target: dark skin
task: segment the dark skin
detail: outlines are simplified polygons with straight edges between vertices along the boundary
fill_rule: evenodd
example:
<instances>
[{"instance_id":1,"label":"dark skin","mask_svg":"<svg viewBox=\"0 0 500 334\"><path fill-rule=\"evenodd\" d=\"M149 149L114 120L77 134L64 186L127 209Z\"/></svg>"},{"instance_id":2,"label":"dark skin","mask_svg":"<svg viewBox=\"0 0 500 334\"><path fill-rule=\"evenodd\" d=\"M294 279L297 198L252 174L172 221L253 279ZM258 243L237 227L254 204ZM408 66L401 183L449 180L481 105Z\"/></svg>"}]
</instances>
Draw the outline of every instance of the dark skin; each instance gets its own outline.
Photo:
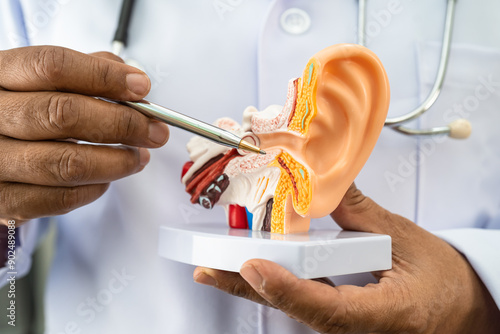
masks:
<instances>
[{"instance_id":1,"label":"dark skin","mask_svg":"<svg viewBox=\"0 0 500 334\"><path fill-rule=\"evenodd\" d=\"M64 48L51 46L36 46L2 51L0 53L0 224L7 224L9 220L15 220L17 226L30 219L63 214L94 201L104 193L112 181L134 174L142 170L149 161L150 156L147 148L157 148L166 143L169 135L168 127L150 119L130 108L98 100L94 96L120 100L140 100L146 96L151 86L150 80L142 71L124 64L120 58L105 52L88 55ZM75 139L96 143L119 143L123 146L106 146L76 144Z\"/></svg>"},{"instance_id":2,"label":"dark skin","mask_svg":"<svg viewBox=\"0 0 500 334\"><path fill-rule=\"evenodd\" d=\"M234 273L199 267L193 273L196 282L213 286L227 293L279 309L294 319L321 333L500 333L500 311L488 291L465 258L447 243L408 220L384 209L362 194L353 183L338 207L331 215L342 229L387 234L392 237L393 266L391 270L373 273L379 282L361 287L347 285L335 286L326 280L309 280L299 279L279 265L269 261L258 259L247 261L238 273Z\"/></svg>"}]
</instances>

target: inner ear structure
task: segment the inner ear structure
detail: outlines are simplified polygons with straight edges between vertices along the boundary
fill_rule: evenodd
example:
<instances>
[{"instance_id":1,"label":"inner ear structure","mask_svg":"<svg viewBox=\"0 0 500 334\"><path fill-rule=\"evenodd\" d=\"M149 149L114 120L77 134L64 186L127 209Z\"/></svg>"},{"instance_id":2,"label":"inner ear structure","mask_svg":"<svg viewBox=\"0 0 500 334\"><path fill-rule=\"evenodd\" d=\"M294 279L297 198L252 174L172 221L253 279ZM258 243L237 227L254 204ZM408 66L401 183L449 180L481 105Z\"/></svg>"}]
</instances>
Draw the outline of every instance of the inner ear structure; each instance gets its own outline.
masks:
<instances>
[{"instance_id":1,"label":"inner ear structure","mask_svg":"<svg viewBox=\"0 0 500 334\"><path fill-rule=\"evenodd\" d=\"M264 155L224 147L197 136L192 138L187 145L191 160L184 165L182 179L193 204L199 204L208 210L219 204L226 209L229 225L238 228L247 228L283 234L305 232L309 230L310 219L326 216L335 209L371 154L382 129L388 112L390 97L389 83L384 69L376 54L361 46L350 44L339 44L327 48L314 55L308 62L301 77L289 80L285 106L272 105L261 111L253 107L245 108L242 125L229 118L218 119L214 124L234 133L265 150L268 154Z\"/></svg>"}]
</instances>

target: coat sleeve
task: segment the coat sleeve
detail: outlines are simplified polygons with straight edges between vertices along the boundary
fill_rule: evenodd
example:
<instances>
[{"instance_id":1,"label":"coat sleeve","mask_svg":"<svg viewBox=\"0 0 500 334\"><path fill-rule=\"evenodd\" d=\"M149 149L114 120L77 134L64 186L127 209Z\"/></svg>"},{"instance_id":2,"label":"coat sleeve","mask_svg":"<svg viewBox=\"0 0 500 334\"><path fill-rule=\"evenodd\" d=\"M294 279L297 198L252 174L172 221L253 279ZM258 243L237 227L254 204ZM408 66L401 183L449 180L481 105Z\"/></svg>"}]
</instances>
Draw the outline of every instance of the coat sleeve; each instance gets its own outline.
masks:
<instances>
[{"instance_id":1,"label":"coat sleeve","mask_svg":"<svg viewBox=\"0 0 500 334\"><path fill-rule=\"evenodd\" d=\"M13 249L13 253L15 256L13 267L7 267L6 263L2 263L0 269L0 288L6 285L9 277L13 276L17 279L26 275L31 270L32 255L40 241L45 236L49 229L49 221L48 217L43 219L38 219L30 221L15 230L15 235L16 245Z\"/></svg>"},{"instance_id":2,"label":"coat sleeve","mask_svg":"<svg viewBox=\"0 0 500 334\"><path fill-rule=\"evenodd\" d=\"M0 51L3 50L25 46L29 46L29 39L22 7L20 1L21 0L1 0L0 5Z\"/></svg>"},{"instance_id":3,"label":"coat sleeve","mask_svg":"<svg viewBox=\"0 0 500 334\"><path fill-rule=\"evenodd\" d=\"M434 234L446 241L465 256L491 294L497 305L500 309L500 229L463 228L465 229L460 229L446 230L434 232Z\"/></svg>"}]
</instances>

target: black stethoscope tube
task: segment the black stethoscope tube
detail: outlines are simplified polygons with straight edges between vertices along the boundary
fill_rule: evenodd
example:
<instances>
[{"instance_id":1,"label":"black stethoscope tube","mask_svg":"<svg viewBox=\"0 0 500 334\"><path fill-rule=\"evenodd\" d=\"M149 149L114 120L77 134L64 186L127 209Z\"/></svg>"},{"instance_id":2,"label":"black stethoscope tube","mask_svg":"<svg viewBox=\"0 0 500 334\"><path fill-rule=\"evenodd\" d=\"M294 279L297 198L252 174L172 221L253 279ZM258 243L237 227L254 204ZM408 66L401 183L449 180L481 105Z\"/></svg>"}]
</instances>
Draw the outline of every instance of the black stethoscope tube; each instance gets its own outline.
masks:
<instances>
[{"instance_id":1,"label":"black stethoscope tube","mask_svg":"<svg viewBox=\"0 0 500 334\"><path fill-rule=\"evenodd\" d=\"M115 33L113 41L121 42L125 46L127 45L128 37L128 32L130 24L130 20L135 2L135 0L124 0L122 4L118 25Z\"/></svg>"}]
</instances>

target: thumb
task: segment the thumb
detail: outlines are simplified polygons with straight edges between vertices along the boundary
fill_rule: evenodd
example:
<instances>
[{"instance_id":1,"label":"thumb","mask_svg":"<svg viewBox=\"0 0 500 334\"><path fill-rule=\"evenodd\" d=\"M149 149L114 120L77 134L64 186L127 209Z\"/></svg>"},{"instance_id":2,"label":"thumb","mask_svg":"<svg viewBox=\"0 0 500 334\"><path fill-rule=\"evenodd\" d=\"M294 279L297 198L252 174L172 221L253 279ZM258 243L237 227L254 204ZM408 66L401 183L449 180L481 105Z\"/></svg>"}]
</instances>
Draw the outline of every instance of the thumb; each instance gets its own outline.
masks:
<instances>
[{"instance_id":1,"label":"thumb","mask_svg":"<svg viewBox=\"0 0 500 334\"><path fill-rule=\"evenodd\" d=\"M388 298L388 291L393 294L398 292L388 290L386 285L372 285L361 287L346 285L335 287L311 280L299 279L286 269L273 262L261 259L255 259L245 262L240 271L241 275L259 295L271 305L283 311L289 316L321 333L340 333L367 332L369 328L381 328L396 313L382 312L387 309L396 312L393 302Z\"/></svg>"},{"instance_id":2,"label":"thumb","mask_svg":"<svg viewBox=\"0 0 500 334\"><path fill-rule=\"evenodd\" d=\"M349 188L337 208L330 215L342 229L350 230L377 233L389 233L396 222L400 222L404 218L391 213L380 206L370 198L365 196L353 183Z\"/></svg>"}]
</instances>

